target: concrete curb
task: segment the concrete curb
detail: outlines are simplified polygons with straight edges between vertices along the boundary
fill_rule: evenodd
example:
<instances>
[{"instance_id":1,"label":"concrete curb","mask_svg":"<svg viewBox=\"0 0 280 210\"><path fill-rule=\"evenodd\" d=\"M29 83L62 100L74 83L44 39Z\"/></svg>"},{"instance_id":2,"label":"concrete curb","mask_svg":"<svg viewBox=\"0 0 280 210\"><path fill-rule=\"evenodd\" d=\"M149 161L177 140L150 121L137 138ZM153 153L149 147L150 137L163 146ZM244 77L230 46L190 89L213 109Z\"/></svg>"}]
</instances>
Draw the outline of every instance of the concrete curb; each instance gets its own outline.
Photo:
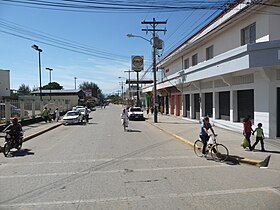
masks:
<instances>
[{"instance_id":1,"label":"concrete curb","mask_svg":"<svg viewBox=\"0 0 280 210\"><path fill-rule=\"evenodd\" d=\"M62 123L59 123L46 129L40 131L36 133L30 135L26 137L24 137L23 142L27 141L44 133L49 131L62 125Z\"/></svg>"},{"instance_id":2,"label":"concrete curb","mask_svg":"<svg viewBox=\"0 0 280 210\"><path fill-rule=\"evenodd\" d=\"M269 163L271 155L270 155L263 160L264 161L258 160L257 160L246 158L241 158L237 160L241 163L252 165L259 167L267 167ZM154 123L152 123L148 121L146 121L146 122L155 127L168 134L185 143L193 147L194 145L194 143L186 139L171 132L163 129L159 126L158 126Z\"/></svg>"}]
</instances>

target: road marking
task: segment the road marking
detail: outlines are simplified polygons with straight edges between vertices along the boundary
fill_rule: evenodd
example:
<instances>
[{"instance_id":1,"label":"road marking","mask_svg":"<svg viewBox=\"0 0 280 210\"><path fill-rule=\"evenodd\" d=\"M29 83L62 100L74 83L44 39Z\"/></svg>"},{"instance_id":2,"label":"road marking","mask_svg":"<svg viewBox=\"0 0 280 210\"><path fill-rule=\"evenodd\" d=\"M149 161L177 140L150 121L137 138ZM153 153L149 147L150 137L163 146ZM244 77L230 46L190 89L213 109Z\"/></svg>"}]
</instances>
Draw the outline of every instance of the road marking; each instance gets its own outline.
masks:
<instances>
[{"instance_id":1,"label":"road marking","mask_svg":"<svg viewBox=\"0 0 280 210\"><path fill-rule=\"evenodd\" d=\"M177 198L197 197L206 196L226 195L235 194L247 193L262 192L272 192L280 196L280 193L275 189L271 187L262 187L260 188L256 188L238 189L228 190L208 191L204 192L184 193L177 193L161 194L155 195L135 196L121 197L101 198L97 199L65 200L60 201L38 202L23 203L5 204L1 204L0 207L14 207L35 206L58 205L73 204L78 204L85 203L83 204L94 203L115 202L119 202L136 201L156 199Z\"/></svg>"},{"instance_id":2,"label":"road marking","mask_svg":"<svg viewBox=\"0 0 280 210\"><path fill-rule=\"evenodd\" d=\"M51 173L32 174L14 175L4 175L0 176L0 179L15 178L24 178L50 176L63 176L76 175L95 174L117 173L125 173L128 169L122 169L102 171L94 171L94 165L93 167L83 170L85 171L75 172L71 172ZM212 168L229 167L231 166L227 165L219 164L220 165L204 166L195 166L175 167L155 168L131 169L130 170L133 172L138 172L155 171L174 170L182 170L197 169Z\"/></svg>"},{"instance_id":3,"label":"road marking","mask_svg":"<svg viewBox=\"0 0 280 210\"><path fill-rule=\"evenodd\" d=\"M0 165L0 167L9 166L31 166L49 164L59 164L84 163L101 162L118 161L123 160L121 161L138 160L166 160L187 159L191 159L196 158L197 160L197 156L193 155L191 156L175 156L157 157L146 157L128 158L120 158L96 159L78 160L57 161L47 162L48 161L41 162L37 162L29 163L31 162L25 163L10 163L6 162L2 164L4 165Z\"/></svg>"}]
</instances>

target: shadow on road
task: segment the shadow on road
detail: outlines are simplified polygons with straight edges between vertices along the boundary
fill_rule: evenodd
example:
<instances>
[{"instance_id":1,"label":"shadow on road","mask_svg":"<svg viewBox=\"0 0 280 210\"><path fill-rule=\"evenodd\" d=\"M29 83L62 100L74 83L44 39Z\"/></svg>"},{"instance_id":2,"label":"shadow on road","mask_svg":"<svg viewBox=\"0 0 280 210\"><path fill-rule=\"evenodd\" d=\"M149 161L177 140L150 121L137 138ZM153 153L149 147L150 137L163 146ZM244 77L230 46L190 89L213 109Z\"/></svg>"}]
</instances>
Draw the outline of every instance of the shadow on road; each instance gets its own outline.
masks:
<instances>
[{"instance_id":1,"label":"shadow on road","mask_svg":"<svg viewBox=\"0 0 280 210\"><path fill-rule=\"evenodd\" d=\"M30 149L23 149L19 151L11 151L10 154L11 157L21 157L29 155L34 155L35 154L33 151L32 153Z\"/></svg>"},{"instance_id":2,"label":"shadow on road","mask_svg":"<svg viewBox=\"0 0 280 210\"><path fill-rule=\"evenodd\" d=\"M140 130L132 129L128 129L125 131L130 132L143 132Z\"/></svg>"}]
</instances>

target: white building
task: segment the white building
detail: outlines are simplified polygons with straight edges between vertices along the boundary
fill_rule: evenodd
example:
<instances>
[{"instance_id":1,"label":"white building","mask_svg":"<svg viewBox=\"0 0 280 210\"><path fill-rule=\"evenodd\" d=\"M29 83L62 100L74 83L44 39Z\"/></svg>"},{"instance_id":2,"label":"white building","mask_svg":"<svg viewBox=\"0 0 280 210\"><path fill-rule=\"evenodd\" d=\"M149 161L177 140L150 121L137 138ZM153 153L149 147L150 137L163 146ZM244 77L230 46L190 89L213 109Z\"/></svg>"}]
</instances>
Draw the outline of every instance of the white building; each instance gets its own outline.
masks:
<instances>
[{"instance_id":1,"label":"white building","mask_svg":"<svg viewBox=\"0 0 280 210\"><path fill-rule=\"evenodd\" d=\"M242 132L242 120L248 115L252 115L254 127L261 121L266 136L271 138L280 137L280 14L280 0L266 0L260 1L244 0L237 3L222 13L212 21L161 60L158 64L158 68L162 68L167 76L157 87L159 94L159 100L166 113L197 120L206 115L210 116L211 120L214 124ZM143 91L152 95L152 86L144 87Z\"/></svg>"},{"instance_id":2,"label":"white building","mask_svg":"<svg viewBox=\"0 0 280 210\"><path fill-rule=\"evenodd\" d=\"M0 98L1 100L2 96L10 96L10 70L1 70L0 68Z\"/></svg>"}]
</instances>

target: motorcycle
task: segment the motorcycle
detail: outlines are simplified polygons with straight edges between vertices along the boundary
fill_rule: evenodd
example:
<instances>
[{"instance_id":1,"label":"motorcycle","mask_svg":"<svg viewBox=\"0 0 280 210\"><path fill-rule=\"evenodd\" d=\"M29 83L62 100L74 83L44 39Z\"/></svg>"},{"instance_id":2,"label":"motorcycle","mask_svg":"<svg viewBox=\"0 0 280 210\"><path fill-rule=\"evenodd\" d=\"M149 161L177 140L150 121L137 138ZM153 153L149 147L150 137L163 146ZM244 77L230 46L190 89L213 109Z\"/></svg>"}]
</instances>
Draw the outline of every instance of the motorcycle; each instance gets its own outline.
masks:
<instances>
[{"instance_id":1,"label":"motorcycle","mask_svg":"<svg viewBox=\"0 0 280 210\"><path fill-rule=\"evenodd\" d=\"M22 130L19 134L16 135L13 131L9 130L7 130L2 132L6 133L5 134L5 141L3 149L4 156L7 157L10 152L10 150L14 148L18 150L19 152L22 147L23 139L23 134Z\"/></svg>"}]
</instances>

